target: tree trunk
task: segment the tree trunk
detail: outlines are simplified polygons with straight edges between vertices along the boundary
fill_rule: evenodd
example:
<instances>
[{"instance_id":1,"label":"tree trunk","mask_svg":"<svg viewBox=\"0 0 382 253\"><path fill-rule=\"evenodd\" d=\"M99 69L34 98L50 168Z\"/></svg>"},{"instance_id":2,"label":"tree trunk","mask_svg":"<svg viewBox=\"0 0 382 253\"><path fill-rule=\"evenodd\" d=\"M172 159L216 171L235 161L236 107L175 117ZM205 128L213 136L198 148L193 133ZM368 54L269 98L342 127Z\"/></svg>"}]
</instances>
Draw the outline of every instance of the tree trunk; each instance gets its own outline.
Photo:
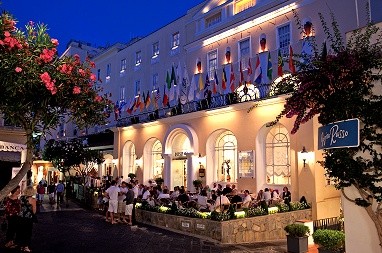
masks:
<instances>
[{"instance_id":1,"label":"tree trunk","mask_svg":"<svg viewBox=\"0 0 382 253\"><path fill-rule=\"evenodd\" d=\"M0 190L0 200L4 199L5 197L9 195L9 194L22 180L27 173L31 168L33 161L33 152L31 148L29 147L28 146L27 151L26 159L22 166L20 170L14 178L12 178L4 188Z\"/></svg>"}]
</instances>

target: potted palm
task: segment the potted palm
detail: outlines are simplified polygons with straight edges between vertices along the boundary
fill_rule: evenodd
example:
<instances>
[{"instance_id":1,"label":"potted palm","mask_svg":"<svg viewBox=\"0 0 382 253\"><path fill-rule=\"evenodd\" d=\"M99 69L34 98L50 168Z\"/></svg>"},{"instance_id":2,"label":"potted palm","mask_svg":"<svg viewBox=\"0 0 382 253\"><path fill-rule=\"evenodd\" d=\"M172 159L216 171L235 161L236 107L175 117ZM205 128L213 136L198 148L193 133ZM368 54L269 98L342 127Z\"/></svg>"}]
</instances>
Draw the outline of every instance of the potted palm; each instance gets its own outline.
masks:
<instances>
[{"instance_id":1,"label":"potted palm","mask_svg":"<svg viewBox=\"0 0 382 253\"><path fill-rule=\"evenodd\" d=\"M283 229L286 231L287 235L287 248L288 252L295 253L304 253L308 251L308 238L310 231L309 227L306 226L301 224L289 224Z\"/></svg>"},{"instance_id":2,"label":"potted palm","mask_svg":"<svg viewBox=\"0 0 382 253\"><path fill-rule=\"evenodd\" d=\"M319 253L343 253L344 251L345 239L345 233L341 231L325 229L317 229L312 235L315 244L318 244L319 248L318 247Z\"/></svg>"}]
</instances>

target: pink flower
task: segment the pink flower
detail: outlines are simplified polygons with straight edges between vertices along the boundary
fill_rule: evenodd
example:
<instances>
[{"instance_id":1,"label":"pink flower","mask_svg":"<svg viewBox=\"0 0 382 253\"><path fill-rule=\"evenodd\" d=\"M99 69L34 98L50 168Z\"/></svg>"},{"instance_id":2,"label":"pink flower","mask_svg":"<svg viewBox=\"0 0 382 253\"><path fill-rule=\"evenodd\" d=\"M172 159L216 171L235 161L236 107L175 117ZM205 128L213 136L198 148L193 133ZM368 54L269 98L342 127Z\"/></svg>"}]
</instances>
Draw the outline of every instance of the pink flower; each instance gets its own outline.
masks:
<instances>
[{"instance_id":1,"label":"pink flower","mask_svg":"<svg viewBox=\"0 0 382 253\"><path fill-rule=\"evenodd\" d=\"M51 40L52 44L54 44L56 46L60 45L59 44L58 40L53 38Z\"/></svg>"},{"instance_id":2,"label":"pink flower","mask_svg":"<svg viewBox=\"0 0 382 253\"><path fill-rule=\"evenodd\" d=\"M40 77L43 83L45 84L50 82L51 80L51 79L50 75L46 72L44 72L44 73L40 75Z\"/></svg>"},{"instance_id":3,"label":"pink flower","mask_svg":"<svg viewBox=\"0 0 382 253\"><path fill-rule=\"evenodd\" d=\"M4 34L5 37L10 37L10 35L9 31L5 31Z\"/></svg>"},{"instance_id":4,"label":"pink flower","mask_svg":"<svg viewBox=\"0 0 382 253\"><path fill-rule=\"evenodd\" d=\"M78 71L81 76L85 76L85 71L83 69L79 69Z\"/></svg>"},{"instance_id":5,"label":"pink flower","mask_svg":"<svg viewBox=\"0 0 382 253\"><path fill-rule=\"evenodd\" d=\"M55 54L56 54L57 50L54 48L50 50L48 49L43 49L43 51L40 55L40 58L43 62L48 63L52 61Z\"/></svg>"},{"instance_id":6,"label":"pink flower","mask_svg":"<svg viewBox=\"0 0 382 253\"><path fill-rule=\"evenodd\" d=\"M96 81L96 76L93 74L90 75L90 80L92 81Z\"/></svg>"},{"instance_id":7,"label":"pink flower","mask_svg":"<svg viewBox=\"0 0 382 253\"><path fill-rule=\"evenodd\" d=\"M96 102L101 102L102 101L102 97L98 95L97 95L94 100Z\"/></svg>"},{"instance_id":8,"label":"pink flower","mask_svg":"<svg viewBox=\"0 0 382 253\"><path fill-rule=\"evenodd\" d=\"M73 94L77 94L81 93L81 88L77 86L74 86L73 90Z\"/></svg>"},{"instance_id":9,"label":"pink flower","mask_svg":"<svg viewBox=\"0 0 382 253\"><path fill-rule=\"evenodd\" d=\"M19 73L22 71L22 68L18 67L16 67L15 70L18 74Z\"/></svg>"}]
</instances>

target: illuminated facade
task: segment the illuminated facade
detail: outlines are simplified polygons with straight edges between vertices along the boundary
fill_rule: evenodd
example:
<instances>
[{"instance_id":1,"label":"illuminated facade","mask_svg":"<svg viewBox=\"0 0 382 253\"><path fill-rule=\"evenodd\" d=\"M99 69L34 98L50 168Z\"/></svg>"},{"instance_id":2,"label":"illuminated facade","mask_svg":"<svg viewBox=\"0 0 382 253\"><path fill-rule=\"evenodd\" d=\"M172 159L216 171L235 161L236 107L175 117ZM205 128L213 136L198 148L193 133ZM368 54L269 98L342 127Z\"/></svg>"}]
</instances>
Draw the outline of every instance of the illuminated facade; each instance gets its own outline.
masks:
<instances>
[{"instance_id":1,"label":"illuminated facade","mask_svg":"<svg viewBox=\"0 0 382 253\"><path fill-rule=\"evenodd\" d=\"M277 69L279 53L284 60L288 59L291 47L295 53L313 54L312 39L319 45L326 39L317 13L322 12L325 18L330 19L329 9L333 11L343 33L364 25L367 16L364 7L367 1L326 1L316 0L288 1L256 0L224 1L213 0L206 1L191 9L183 16L143 38L138 38L125 45L117 44L95 55L92 59L96 64L95 72L99 85L112 94L112 99L116 104L115 114L111 118L112 124L89 130L88 135L110 128L114 131L114 147L106 162L99 170L99 175L116 174L127 177L128 173L136 173L138 178L142 182L161 177L169 188L182 184L190 191L194 190L192 180L199 179L210 185L215 182L236 184L239 190L249 189L253 193L266 187L280 190L286 185L291 191L293 201L304 195L313 204L314 218L332 217L339 215L339 192L326 182L324 169L316 162L323 158L317 147L317 130L319 126L316 119L303 125L297 134L289 134L294 124L291 120L283 119L274 127L266 127L267 123L274 120L283 108L285 96L263 99L271 90L269 83L279 76ZM292 10L296 11L302 23L299 30ZM292 71L286 62L282 68L283 75ZM371 1L371 15L376 14L374 1ZM304 146L309 153L303 159L301 152ZM110 171L107 164L111 164L115 171Z\"/></svg>"}]
</instances>

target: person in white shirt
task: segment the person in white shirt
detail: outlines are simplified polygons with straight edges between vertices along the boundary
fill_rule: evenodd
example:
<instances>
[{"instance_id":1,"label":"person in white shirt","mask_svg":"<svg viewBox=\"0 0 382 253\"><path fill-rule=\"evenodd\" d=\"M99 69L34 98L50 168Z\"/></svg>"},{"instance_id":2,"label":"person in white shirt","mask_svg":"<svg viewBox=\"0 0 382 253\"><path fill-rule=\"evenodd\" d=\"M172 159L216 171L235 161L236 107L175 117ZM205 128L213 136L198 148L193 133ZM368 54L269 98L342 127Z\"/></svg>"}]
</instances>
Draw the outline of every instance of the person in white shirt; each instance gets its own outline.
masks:
<instances>
[{"instance_id":1,"label":"person in white shirt","mask_svg":"<svg viewBox=\"0 0 382 253\"><path fill-rule=\"evenodd\" d=\"M245 190L244 193L244 195L242 207L245 208L249 208L251 203L252 199L248 190Z\"/></svg>"},{"instance_id":2,"label":"person in white shirt","mask_svg":"<svg viewBox=\"0 0 382 253\"><path fill-rule=\"evenodd\" d=\"M125 200L126 194L128 190L127 185L127 183L123 181L121 184L120 188L120 192L118 196L118 210L120 223L121 222L127 223L126 216L125 218L126 202L123 200Z\"/></svg>"},{"instance_id":3,"label":"person in white shirt","mask_svg":"<svg viewBox=\"0 0 382 253\"><path fill-rule=\"evenodd\" d=\"M176 186L175 185L174 190L171 194L171 196L170 194L171 199L176 199L179 195L179 188L180 187Z\"/></svg>"},{"instance_id":4,"label":"person in white shirt","mask_svg":"<svg viewBox=\"0 0 382 253\"><path fill-rule=\"evenodd\" d=\"M207 192L204 188L199 195L197 197L197 202L199 210L210 210L211 208L211 203L210 205L207 201Z\"/></svg>"},{"instance_id":5,"label":"person in white shirt","mask_svg":"<svg viewBox=\"0 0 382 253\"><path fill-rule=\"evenodd\" d=\"M224 211L224 206L230 205L230 201L229 200L226 196L225 193L221 193L220 196L218 196L215 202L215 211L220 212Z\"/></svg>"},{"instance_id":6,"label":"person in white shirt","mask_svg":"<svg viewBox=\"0 0 382 253\"><path fill-rule=\"evenodd\" d=\"M118 196L120 192L119 186L118 188L116 185L116 181L114 180L112 180L111 185L106 191L106 195L108 196L109 200L109 206L108 211L106 214L106 221L108 221L108 213L110 216L112 225L117 223L114 220L114 214L117 214L118 212Z\"/></svg>"},{"instance_id":7,"label":"person in white shirt","mask_svg":"<svg viewBox=\"0 0 382 253\"><path fill-rule=\"evenodd\" d=\"M268 188L265 188L264 191L263 195L264 199L264 200L268 206L270 203L272 198L271 197L271 193Z\"/></svg>"},{"instance_id":8,"label":"person in white shirt","mask_svg":"<svg viewBox=\"0 0 382 253\"><path fill-rule=\"evenodd\" d=\"M142 196L142 200L147 200L150 195L150 191L149 187L145 186L144 185L144 190Z\"/></svg>"},{"instance_id":9,"label":"person in white shirt","mask_svg":"<svg viewBox=\"0 0 382 253\"><path fill-rule=\"evenodd\" d=\"M168 189L163 189L163 192L159 194L157 199L159 200L162 199L170 199L170 196L168 192Z\"/></svg>"}]
</instances>

